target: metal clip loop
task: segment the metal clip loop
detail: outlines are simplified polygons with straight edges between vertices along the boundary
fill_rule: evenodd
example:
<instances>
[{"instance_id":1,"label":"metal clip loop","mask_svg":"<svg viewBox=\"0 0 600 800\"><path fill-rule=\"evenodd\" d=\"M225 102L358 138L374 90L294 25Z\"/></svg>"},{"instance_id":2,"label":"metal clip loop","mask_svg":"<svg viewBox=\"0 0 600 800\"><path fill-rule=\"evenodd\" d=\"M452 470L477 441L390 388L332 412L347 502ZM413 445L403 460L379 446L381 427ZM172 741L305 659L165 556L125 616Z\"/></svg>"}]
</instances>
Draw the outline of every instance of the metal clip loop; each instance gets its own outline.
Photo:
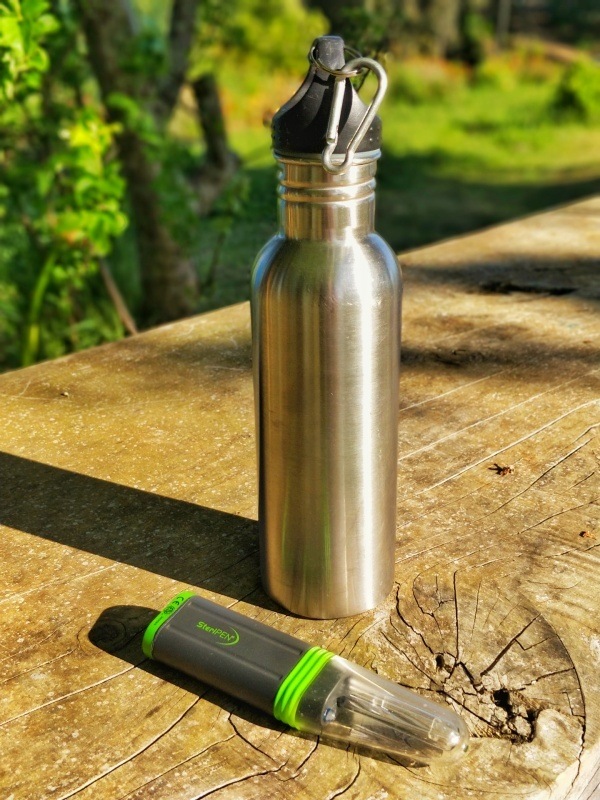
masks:
<instances>
[{"instance_id":1,"label":"metal clip loop","mask_svg":"<svg viewBox=\"0 0 600 800\"><path fill-rule=\"evenodd\" d=\"M385 71L379 63L372 59L360 56L347 62L342 69L333 71L322 66L311 52L313 62L321 69L333 75L335 79L331 109L326 134L326 146L322 153L322 162L326 171L333 174L341 174L350 167L355 154L375 117L380 106L387 88L387 76ZM358 74L363 69L371 70L376 76L378 80L377 90L359 126L352 137L347 149L343 162L336 164L332 160L338 140L340 122L346 79Z\"/></svg>"},{"instance_id":2,"label":"metal clip loop","mask_svg":"<svg viewBox=\"0 0 600 800\"><path fill-rule=\"evenodd\" d=\"M326 66L321 62L315 51L315 47L313 46L308 56L308 61L322 71L338 77L352 77L356 76L360 73L361 69L357 69L353 71L349 72L346 71L347 63L340 69L333 69ZM344 45L344 51L350 54L354 58L361 58L362 54L357 50L346 45Z\"/></svg>"}]
</instances>

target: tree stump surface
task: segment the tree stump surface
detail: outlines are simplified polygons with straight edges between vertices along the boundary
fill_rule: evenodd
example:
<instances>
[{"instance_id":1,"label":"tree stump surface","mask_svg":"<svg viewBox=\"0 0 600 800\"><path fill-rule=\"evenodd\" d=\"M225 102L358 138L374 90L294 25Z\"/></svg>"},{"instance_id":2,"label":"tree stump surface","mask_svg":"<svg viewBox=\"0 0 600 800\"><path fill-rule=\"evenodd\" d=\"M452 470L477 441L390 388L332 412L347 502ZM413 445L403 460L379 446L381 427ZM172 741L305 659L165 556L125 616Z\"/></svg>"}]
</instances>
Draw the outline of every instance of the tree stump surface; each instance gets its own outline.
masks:
<instances>
[{"instance_id":1,"label":"tree stump surface","mask_svg":"<svg viewBox=\"0 0 600 800\"><path fill-rule=\"evenodd\" d=\"M259 577L249 309L247 303L183 321L117 343L0 376L0 596L4 632L0 644L0 796L7 799L160 800L308 800L414 798L425 800L591 800L600 796L600 616L598 612L600 455L600 197L402 256L406 284L400 407L396 581L393 592L375 611L347 619L315 621L290 617L263 594ZM140 636L150 617L180 590L193 586L200 594L334 652L451 706L463 715L474 737L468 755L452 766L413 767L302 735L233 699L143 657Z\"/></svg>"}]
</instances>

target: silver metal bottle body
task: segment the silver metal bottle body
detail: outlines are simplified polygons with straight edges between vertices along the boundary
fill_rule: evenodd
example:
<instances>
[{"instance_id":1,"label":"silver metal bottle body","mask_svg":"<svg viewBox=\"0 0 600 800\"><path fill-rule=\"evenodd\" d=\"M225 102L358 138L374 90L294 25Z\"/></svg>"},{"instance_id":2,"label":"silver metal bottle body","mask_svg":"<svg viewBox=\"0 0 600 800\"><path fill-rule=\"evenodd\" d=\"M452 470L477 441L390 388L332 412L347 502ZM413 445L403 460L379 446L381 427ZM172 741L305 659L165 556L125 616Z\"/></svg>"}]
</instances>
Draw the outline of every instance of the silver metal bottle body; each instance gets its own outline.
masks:
<instances>
[{"instance_id":1,"label":"silver metal bottle body","mask_svg":"<svg viewBox=\"0 0 600 800\"><path fill-rule=\"evenodd\" d=\"M259 253L252 277L253 356L259 472L259 518L262 580L267 592L290 611L306 617L330 618L360 613L377 605L392 588L396 518L397 428L400 338L401 278L395 254L373 230L375 158L360 158L344 175L329 175L317 160L281 158L280 231Z\"/></svg>"}]
</instances>

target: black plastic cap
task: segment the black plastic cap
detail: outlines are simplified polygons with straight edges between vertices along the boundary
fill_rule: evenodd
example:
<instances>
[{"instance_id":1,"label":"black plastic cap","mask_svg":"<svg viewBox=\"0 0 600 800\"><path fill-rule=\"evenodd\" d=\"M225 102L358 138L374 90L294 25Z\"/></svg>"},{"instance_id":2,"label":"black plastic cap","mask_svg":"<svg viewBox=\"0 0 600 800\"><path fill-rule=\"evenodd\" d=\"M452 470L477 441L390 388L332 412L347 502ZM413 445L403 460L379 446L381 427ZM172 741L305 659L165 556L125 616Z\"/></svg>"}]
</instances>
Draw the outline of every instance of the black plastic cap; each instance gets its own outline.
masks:
<instances>
[{"instance_id":1,"label":"black plastic cap","mask_svg":"<svg viewBox=\"0 0 600 800\"><path fill-rule=\"evenodd\" d=\"M336 77L312 64L302 85L294 95L275 115L272 122L272 138L274 151L284 155L303 154L320 154L326 146L326 136ZM350 81L346 79L337 145L334 152L342 154L346 151L350 141L365 115L367 108L354 89ZM315 57L327 68L339 70L345 63L343 39L337 36L324 36L316 39L312 45ZM381 120L376 116L356 151L365 152L379 149L381 142Z\"/></svg>"}]
</instances>

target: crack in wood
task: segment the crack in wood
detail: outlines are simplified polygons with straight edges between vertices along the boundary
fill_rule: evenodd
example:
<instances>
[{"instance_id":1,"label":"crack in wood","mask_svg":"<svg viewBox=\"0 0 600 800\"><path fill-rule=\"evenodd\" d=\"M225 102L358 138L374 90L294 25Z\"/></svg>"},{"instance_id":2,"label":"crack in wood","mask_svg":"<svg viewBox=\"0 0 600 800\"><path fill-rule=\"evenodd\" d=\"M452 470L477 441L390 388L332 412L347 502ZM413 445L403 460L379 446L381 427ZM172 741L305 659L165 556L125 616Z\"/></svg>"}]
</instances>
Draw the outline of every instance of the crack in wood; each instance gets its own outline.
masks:
<instances>
[{"instance_id":1,"label":"crack in wood","mask_svg":"<svg viewBox=\"0 0 600 800\"><path fill-rule=\"evenodd\" d=\"M554 519L567 513L595 504L598 498L594 498L593 500L585 502L579 505L562 510L550 515L533 525L523 529L518 533L521 535L542 525L552 519Z\"/></svg>"},{"instance_id":2,"label":"crack in wood","mask_svg":"<svg viewBox=\"0 0 600 800\"><path fill-rule=\"evenodd\" d=\"M357 638L347 655L348 658L350 659L355 649L359 644L365 637L368 632L375 628L378 628L380 621L376 618ZM348 637L345 635L342 640L343 641Z\"/></svg>"},{"instance_id":3,"label":"crack in wood","mask_svg":"<svg viewBox=\"0 0 600 800\"><path fill-rule=\"evenodd\" d=\"M579 689L583 713L580 718L581 720L581 726L580 745L577 758L578 764L576 774L573 779L569 790L568 795L577 782L582 769L582 757L585 750L586 740L587 722L586 699L581 680L579 674L575 665L573 665L573 670ZM569 704L571 707L571 700L569 696Z\"/></svg>"},{"instance_id":4,"label":"crack in wood","mask_svg":"<svg viewBox=\"0 0 600 800\"><path fill-rule=\"evenodd\" d=\"M520 743L533 740L535 733L535 725L539 714L542 708L535 708L528 702L526 698L517 691L502 688L492 692L491 698L501 711L505 712L505 716L495 715L501 720L500 731L515 743Z\"/></svg>"},{"instance_id":5,"label":"crack in wood","mask_svg":"<svg viewBox=\"0 0 600 800\"><path fill-rule=\"evenodd\" d=\"M285 778L285 780L293 779L297 778L300 773L308 762L313 754L314 754L320 742L320 737L317 736L313 746L303 760L300 762L291 776Z\"/></svg>"},{"instance_id":6,"label":"crack in wood","mask_svg":"<svg viewBox=\"0 0 600 800\"><path fill-rule=\"evenodd\" d=\"M435 623L439 633L441 642L444 643L444 637L442 629L436 616L435 617L435 612L440 609L445 602L439 598L439 589L437 585L437 575L436 577L436 599L438 603L437 607L432 611L426 611L421 604L417 596L415 589L415 585L416 579L413 583L412 588L413 596L417 605L423 614L432 618ZM420 577L420 575L416 578Z\"/></svg>"},{"instance_id":7,"label":"crack in wood","mask_svg":"<svg viewBox=\"0 0 600 800\"><path fill-rule=\"evenodd\" d=\"M452 577L454 594L455 617L456 633L455 647L456 653L456 660L458 661L460 657L459 620L458 600L457 583L457 570L455 570Z\"/></svg>"},{"instance_id":8,"label":"crack in wood","mask_svg":"<svg viewBox=\"0 0 600 800\"><path fill-rule=\"evenodd\" d=\"M219 791L243 784L250 780L251 780L276 773L280 770L277 769L273 770L263 770L241 778L225 782L221 784L217 787L194 797L193 800L204 800Z\"/></svg>"},{"instance_id":9,"label":"crack in wood","mask_svg":"<svg viewBox=\"0 0 600 800\"><path fill-rule=\"evenodd\" d=\"M479 608L479 600L481 588L482 586L483 578L480 578L478 585L475 602L475 612L473 618L473 623L471 629L469 640L469 645L472 641L474 636L475 627L477 619Z\"/></svg>"},{"instance_id":10,"label":"crack in wood","mask_svg":"<svg viewBox=\"0 0 600 800\"><path fill-rule=\"evenodd\" d=\"M471 429L480 427L493 420L506 415L524 405L539 400L540 397L576 382L578 377L570 380L565 383L553 386L538 393L530 396L516 404L508 406L497 412L487 417L481 417L474 422L464 427L447 434L432 442L403 455L398 458L398 462L402 461L412 456L434 448L446 441L459 437Z\"/></svg>"},{"instance_id":11,"label":"crack in wood","mask_svg":"<svg viewBox=\"0 0 600 800\"><path fill-rule=\"evenodd\" d=\"M576 438L581 438L589 433L593 430L600 428L600 423L595 423L597 424L592 425L585 430L579 437Z\"/></svg>"},{"instance_id":12,"label":"crack in wood","mask_svg":"<svg viewBox=\"0 0 600 800\"><path fill-rule=\"evenodd\" d=\"M55 697L28 710L0 722L0 729L11 723L41 710L61 703L73 697L92 690L112 680L117 677L120 677L134 669L136 665L130 665L124 669L83 687L72 691L58 697Z\"/></svg>"},{"instance_id":13,"label":"crack in wood","mask_svg":"<svg viewBox=\"0 0 600 800\"><path fill-rule=\"evenodd\" d=\"M403 407L399 409L399 415L407 411L422 405L434 402L449 395L470 387L474 385L498 376L503 374L504 370L499 370L499 371L460 385L451 389L408 406Z\"/></svg>"},{"instance_id":14,"label":"crack in wood","mask_svg":"<svg viewBox=\"0 0 600 800\"><path fill-rule=\"evenodd\" d=\"M571 415L588 407L597 404L598 400L591 400L572 408L524 436L509 443L503 447L487 454L482 458L470 463L452 474L445 477L434 484L432 484L414 493L415 498L459 477L466 472L482 464L495 458L516 446L534 438L535 436ZM574 382L570 381L552 389L559 389ZM588 375L595 375L596 371L592 371Z\"/></svg>"},{"instance_id":15,"label":"crack in wood","mask_svg":"<svg viewBox=\"0 0 600 800\"><path fill-rule=\"evenodd\" d=\"M267 753L259 748L243 735L234 721L232 713L230 711L228 718L229 723L235 731L236 735L250 747L262 756L266 756L270 760L280 769L285 766L285 761L283 764L279 763Z\"/></svg>"},{"instance_id":16,"label":"crack in wood","mask_svg":"<svg viewBox=\"0 0 600 800\"><path fill-rule=\"evenodd\" d=\"M433 692L464 712L475 736L501 738L517 745L533 741L537 734L538 716L547 709L576 720L579 727L582 723L575 695L582 692L575 666L557 633L541 614L522 597L502 590L496 582L482 574L474 581L463 571L453 570L442 582L439 573L415 576L409 585L399 586L396 595L396 614L390 617L390 626L405 644L401 648L382 631L384 639L396 650L402 651L406 663L429 681L429 689L417 688L422 693ZM430 635L442 642L453 629L458 655L429 645ZM548 680L559 680L546 690L532 691L530 687ZM442 611L446 602L455 603L452 617ZM483 654L497 646L494 657L481 663ZM400 684L412 686L405 666ZM562 692L572 692L568 697L560 692L562 675ZM435 620L435 627L426 620Z\"/></svg>"},{"instance_id":17,"label":"crack in wood","mask_svg":"<svg viewBox=\"0 0 600 800\"><path fill-rule=\"evenodd\" d=\"M586 476L582 479L574 484L570 487L568 488L572 489L582 484L590 478L594 476L597 472L595 470L590 473L590 474Z\"/></svg>"},{"instance_id":18,"label":"crack in wood","mask_svg":"<svg viewBox=\"0 0 600 800\"><path fill-rule=\"evenodd\" d=\"M54 628L44 636L34 640L31 644L24 646L19 650L19 654L21 657L26 653L33 651L38 651L42 645L54 638L63 629L67 626L69 621L65 619L65 622ZM14 658L14 653L8 650L8 654L0 660L0 664L6 661L12 661Z\"/></svg>"},{"instance_id":19,"label":"crack in wood","mask_svg":"<svg viewBox=\"0 0 600 800\"><path fill-rule=\"evenodd\" d=\"M78 571L80 572L67 578L48 581L45 583L37 584L34 588L24 589L4 595L0 598L0 605L7 603L13 603L16 597L19 601L31 594L37 594L49 588L66 585L80 581L86 581L104 572L117 569L122 565L116 562L89 572ZM23 534L28 536L31 534Z\"/></svg>"},{"instance_id":20,"label":"crack in wood","mask_svg":"<svg viewBox=\"0 0 600 800\"><path fill-rule=\"evenodd\" d=\"M348 784L339 791L334 794L330 795L326 800L336 800L336 799L344 796L356 783L361 774L361 763L359 759L356 759L357 768L355 773Z\"/></svg>"},{"instance_id":21,"label":"crack in wood","mask_svg":"<svg viewBox=\"0 0 600 800\"><path fill-rule=\"evenodd\" d=\"M573 547L566 550L558 553L546 554L541 554L536 556L536 558L543 559L557 559L563 556L568 555L572 553L587 553L599 547L600 543L597 543L584 548L580 547Z\"/></svg>"},{"instance_id":22,"label":"crack in wood","mask_svg":"<svg viewBox=\"0 0 600 800\"><path fill-rule=\"evenodd\" d=\"M582 449L588 444L590 440L579 446L554 463L523 490L513 495L506 501L481 517L474 521L478 522L493 515L502 509L506 507L528 492L547 475L553 470L570 457Z\"/></svg>"},{"instance_id":23,"label":"crack in wood","mask_svg":"<svg viewBox=\"0 0 600 800\"><path fill-rule=\"evenodd\" d=\"M91 786L106 778L151 748L175 727L197 704L200 698L195 698L191 705L180 714L177 718L172 721L166 729L162 731L146 745L133 753L101 774L93 778L73 791L61 797L60 800L69 800ZM124 800L153 782L167 774L175 769L175 767L158 775L153 776L152 778L125 795L114 800ZM179 763L177 768L207 751L216 745L212 745ZM227 738L234 738L233 734Z\"/></svg>"},{"instance_id":24,"label":"crack in wood","mask_svg":"<svg viewBox=\"0 0 600 800\"><path fill-rule=\"evenodd\" d=\"M258 551L258 547L256 544L238 560L227 564L227 566L204 576L204 580L207 582L225 574L231 573L233 570L245 561L255 558ZM255 590L259 587L255 587Z\"/></svg>"},{"instance_id":25,"label":"crack in wood","mask_svg":"<svg viewBox=\"0 0 600 800\"><path fill-rule=\"evenodd\" d=\"M479 786L470 786L460 783L453 791L453 797L460 798L468 796L472 798L484 798L488 796L499 796L503 798L513 797L522 799L524 796L522 791L518 790L513 792L505 788L497 790L486 788ZM407 768L414 778L428 785L437 787L443 791L447 791L448 787L447 783L437 781L432 778L428 779L423 776L422 770L418 771L410 768ZM540 779L543 784L548 786L547 782ZM459 792L466 794L457 794Z\"/></svg>"},{"instance_id":26,"label":"crack in wood","mask_svg":"<svg viewBox=\"0 0 600 800\"><path fill-rule=\"evenodd\" d=\"M508 642L502 649L491 663L479 673L482 677L490 672L499 662L518 639L528 628L540 618L540 613L531 620L516 634Z\"/></svg>"},{"instance_id":27,"label":"crack in wood","mask_svg":"<svg viewBox=\"0 0 600 800\"><path fill-rule=\"evenodd\" d=\"M381 635L392 648L395 651L405 658L412 667L429 679L430 677L423 665L423 667L411 660L405 650L400 648L387 634L384 630ZM408 645L412 648L417 659L421 660L415 648L409 640ZM396 631L400 633L396 627L392 624L392 626Z\"/></svg>"},{"instance_id":28,"label":"crack in wood","mask_svg":"<svg viewBox=\"0 0 600 800\"><path fill-rule=\"evenodd\" d=\"M403 616L399 609L399 605L397 603L397 610L398 616L407 628L413 632L413 634L419 638L432 656L435 654L434 652L427 642L423 634L415 629ZM390 620L392 626L397 633L401 634L401 632L395 627L392 616ZM416 655L418 655L417 651L412 642L408 641L414 651Z\"/></svg>"},{"instance_id":29,"label":"crack in wood","mask_svg":"<svg viewBox=\"0 0 600 800\"><path fill-rule=\"evenodd\" d=\"M460 496L453 498L447 502L436 502L435 507L436 511L439 511L450 506L455 506L464 500L480 493L481 489L484 484L483 483L478 485L473 489ZM431 512L431 507L416 516L407 518L405 522L399 524L398 529L400 530L408 525L412 525L419 520L427 517ZM415 557L428 552L438 546L437 545L432 548L428 548L413 555Z\"/></svg>"},{"instance_id":30,"label":"crack in wood","mask_svg":"<svg viewBox=\"0 0 600 800\"><path fill-rule=\"evenodd\" d=\"M36 664L30 668L22 671L0 681L0 686L11 682L35 672L41 668L52 664L63 658L67 657L79 649L75 647L72 649L58 655L58 656Z\"/></svg>"}]
</instances>

